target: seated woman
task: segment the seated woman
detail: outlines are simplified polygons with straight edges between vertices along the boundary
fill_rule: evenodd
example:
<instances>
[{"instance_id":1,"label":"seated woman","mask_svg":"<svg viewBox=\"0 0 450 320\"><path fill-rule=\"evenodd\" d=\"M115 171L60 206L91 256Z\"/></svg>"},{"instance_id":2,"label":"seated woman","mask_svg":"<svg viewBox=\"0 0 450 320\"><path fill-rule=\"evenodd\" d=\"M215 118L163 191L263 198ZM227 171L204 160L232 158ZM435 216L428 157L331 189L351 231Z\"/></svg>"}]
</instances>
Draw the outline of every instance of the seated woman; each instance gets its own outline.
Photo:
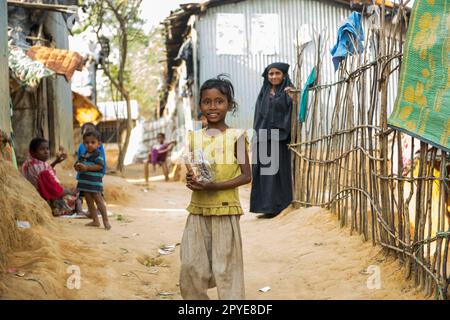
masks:
<instances>
[{"instance_id":1,"label":"seated woman","mask_svg":"<svg viewBox=\"0 0 450 320\"><path fill-rule=\"evenodd\" d=\"M76 190L64 189L55 174L54 167L66 159L67 155L63 153L57 157L55 161L50 165L46 162L49 158L50 154L49 149L49 144L47 140L42 138L35 138L30 142L29 149L29 157L24 163L22 167L22 174L38 191L42 198L44 198L49 204L52 210L53 215L56 216L68 215L73 213L75 208L76 194Z\"/></svg>"}]
</instances>

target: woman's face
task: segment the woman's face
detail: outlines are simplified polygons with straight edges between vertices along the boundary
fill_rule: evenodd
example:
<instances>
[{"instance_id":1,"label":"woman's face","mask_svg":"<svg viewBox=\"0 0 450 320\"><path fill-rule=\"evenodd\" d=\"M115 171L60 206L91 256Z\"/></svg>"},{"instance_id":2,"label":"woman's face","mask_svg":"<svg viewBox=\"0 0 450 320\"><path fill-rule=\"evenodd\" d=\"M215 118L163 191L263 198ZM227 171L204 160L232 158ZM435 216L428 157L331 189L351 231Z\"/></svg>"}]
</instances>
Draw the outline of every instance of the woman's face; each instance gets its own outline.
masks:
<instances>
[{"instance_id":1,"label":"woman's face","mask_svg":"<svg viewBox=\"0 0 450 320\"><path fill-rule=\"evenodd\" d=\"M271 68L268 73L268 79L271 85L276 86L277 86L281 84L284 78L284 76L283 72L275 68Z\"/></svg>"}]
</instances>

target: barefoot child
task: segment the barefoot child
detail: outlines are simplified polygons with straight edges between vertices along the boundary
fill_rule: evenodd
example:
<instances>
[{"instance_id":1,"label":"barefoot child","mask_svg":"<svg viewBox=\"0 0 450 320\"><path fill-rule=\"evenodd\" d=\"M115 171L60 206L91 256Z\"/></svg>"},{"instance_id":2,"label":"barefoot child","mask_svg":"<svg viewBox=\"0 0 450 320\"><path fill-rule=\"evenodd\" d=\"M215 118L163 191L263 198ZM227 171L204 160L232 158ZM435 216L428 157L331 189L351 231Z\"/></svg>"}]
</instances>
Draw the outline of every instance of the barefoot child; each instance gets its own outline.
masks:
<instances>
[{"instance_id":1,"label":"barefoot child","mask_svg":"<svg viewBox=\"0 0 450 320\"><path fill-rule=\"evenodd\" d=\"M81 191L78 198L76 202L76 209L77 213L81 215L85 215L85 213L82 208L84 194ZM81 130L81 135L84 135L86 132L91 131L97 131L97 130L96 126L92 123L91 122L87 122L82 125ZM99 148L100 153L105 162L102 172L104 176L106 173L106 159L103 144L101 144ZM83 143L80 143L80 144L77 151L77 159L81 161L81 155L85 153L86 149ZM80 173L77 173L77 175L76 179L79 180Z\"/></svg>"},{"instance_id":2,"label":"barefoot child","mask_svg":"<svg viewBox=\"0 0 450 320\"><path fill-rule=\"evenodd\" d=\"M208 288L217 287L219 299L245 299L243 267L242 245L239 221L243 211L240 204L238 187L251 182L251 169L247 149L247 140L245 134L242 130L229 128L225 122L227 112L236 110L237 105L234 99L234 88L230 81L221 76L206 81L200 89L200 108L207 121L206 128L192 132L188 138L189 142L189 150L195 154L200 151L211 165L213 181L206 181L191 171L187 173L187 187L193 191L191 201L187 209L189 213L183 235L181 246L181 259L180 288L183 299L209 299L207 292Z\"/></svg>"},{"instance_id":3,"label":"barefoot child","mask_svg":"<svg viewBox=\"0 0 450 320\"><path fill-rule=\"evenodd\" d=\"M165 133L158 133L157 138L158 143L153 146L150 154L149 155L149 162L151 162L153 166L153 171L156 172L156 164L159 164L162 168L165 177L165 181L169 181L169 172L166 160L168 154L176 143L176 141L172 141L168 143L165 143ZM148 167L146 167L146 182L148 182Z\"/></svg>"},{"instance_id":4,"label":"barefoot child","mask_svg":"<svg viewBox=\"0 0 450 320\"><path fill-rule=\"evenodd\" d=\"M108 220L106 207L102 197L103 187L103 170L105 163L103 158L99 150L100 144L100 134L96 131L88 131L83 136L83 142L87 152L81 154L81 159L76 162L74 167L77 172L79 172L79 177L77 187L78 191L83 191L88 206L89 214L94 221L86 225L96 227L100 226L97 213L97 209L100 211L105 229L109 230L111 227Z\"/></svg>"}]
</instances>

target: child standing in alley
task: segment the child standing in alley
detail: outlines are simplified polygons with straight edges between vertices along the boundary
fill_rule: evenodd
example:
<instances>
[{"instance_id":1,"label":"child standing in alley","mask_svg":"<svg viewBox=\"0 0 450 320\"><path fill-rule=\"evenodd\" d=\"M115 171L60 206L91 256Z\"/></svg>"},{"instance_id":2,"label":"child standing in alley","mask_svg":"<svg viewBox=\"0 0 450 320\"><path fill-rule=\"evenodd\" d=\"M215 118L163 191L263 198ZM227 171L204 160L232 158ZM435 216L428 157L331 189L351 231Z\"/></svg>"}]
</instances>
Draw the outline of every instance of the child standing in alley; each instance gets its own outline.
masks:
<instances>
[{"instance_id":1,"label":"child standing in alley","mask_svg":"<svg viewBox=\"0 0 450 320\"><path fill-rule=\"evenodd\" d=\"M87 122L82 125L81 130L81 135L83 136L86 132L93 131L97 131L95 124L91 122ZM83 202L84 194L83 192L79 192L79 196L76 202L76 212L81 215L82 215L86 214L83 212L82 206ZM83 142L79 145L77 152L77 159L81 161L81 155L85 153L87 151L85 146ZM106 162L105 151L103 145L104 144L100 144L99 150L101 155L105 162L102 172L104 176L106 173ZM77 173L76 179L79 180L80 174L81 173Z\"/></svg>"},{"instance_id":2,"label":"child standing in alley","mask_svg":"<svg viewBox=\"0 0 450 320\"><path fill-rule=\"evenodd\" d=\"M207 292L208 288L217 287L219 299L245 299L242 246L240 227L239 223L240 217L243 213L239 198L238 187L251 182L251 168L247 151L248 143L245 133L241 130L229 128L225 122L227 113L236 110L237 105L234 99L234 89L232 83L222 76L204 82L200 90L200 108L207 121L207 127L191 133L188 138L189 142L189 151L195 154L201 153L203 158L210 164L212 181L205 180L191 171L187 173L187 187L193 191L191 201L187 209L189 213L182 239L181 248L181 259L180 288L183 299L209 299Z\"/></svg>"},{"instance_id":3,"label":"child standing in alley","mask_svg":"<svg viewBox=\"0 0 450 320\"><path fill-rule=\"evenodd\" d=\"M105 165L105 162L99 150L100 146L100 135L98 131L88 131L83 134L83 143L87 151L81 154L80 158L74 165L75 169L79 174L77 189L83 192L87 203L90 217L94 220L86 226L98 227L100 224L98 219L97 210L101 213L104 226L106 230L112 229L108 220L106 207L102 197L103 187L103 169Z\"/></svg>"}]
</instances>

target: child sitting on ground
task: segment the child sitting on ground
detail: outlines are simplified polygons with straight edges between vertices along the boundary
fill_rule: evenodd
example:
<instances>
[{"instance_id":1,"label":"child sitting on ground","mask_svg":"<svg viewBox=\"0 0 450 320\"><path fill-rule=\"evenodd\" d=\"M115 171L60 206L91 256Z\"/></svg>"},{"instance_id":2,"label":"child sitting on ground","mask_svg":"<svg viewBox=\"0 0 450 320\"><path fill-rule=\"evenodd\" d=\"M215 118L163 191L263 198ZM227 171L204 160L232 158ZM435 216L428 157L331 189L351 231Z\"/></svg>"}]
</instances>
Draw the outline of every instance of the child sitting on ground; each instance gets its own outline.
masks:
<instances>
[{"instance_id":1,"label":"child sitting on ground","mask_svg":"<svg viewBox=\"0 0 450 320\"><path fill-rule=\"evenodd\" d=\"M50 166L47 162L50 156L49 145L48 141L43 138L35 138L30 142L29 149L29 157L24 163L22 167L22 174L38 191L42 198L48 202L52 210L53 216L59 216L72 214L75 208L76 194L76 190L68 189L64 189L56 176L54 167L65 160L68 156L64 152L58 155L55 161Z\"/></svg>"},{"instance_id":2,"label":"child sitting on ground","mask_svg":"<svg viewBox=\"0 0 450 320\"><path fill-rule=\"evenodd\" d=\"M169 181L169 175L168 168L166 160L168 154L176 143L176 141L172 141L168 143L165 143L165 134L160 132L157 136L157 141L158 143L153 146L150 154L149 155L149 162L151 162L153 166L153 171L156 172L156 164L159 164L162 168L165 177L165 181ZM148 182L148 174L146 174L146 182Z\"/></svg>"},{"instance_id":3,"label":"child sitting on ground","mask_svg":"<svg viewBox=\"0 0 450 320\"><path fill-rule=\"evenodd\" d=\"M102 197L103 187L103 169L105 165L105 162L99 150L100 144L100 135L98 131L89 131L83 134L83 143L86 148L86 152L81 155L81 159L76 162L74 166L76 171L79 172L79 177L77 187L78 190L83 192L87 203L90 217L94 220L86 226L100 227L97 213L98 209L102 216L103 224L106 230L112 229L108 219L106 207Z\"/></svg>"}]
</instances>

